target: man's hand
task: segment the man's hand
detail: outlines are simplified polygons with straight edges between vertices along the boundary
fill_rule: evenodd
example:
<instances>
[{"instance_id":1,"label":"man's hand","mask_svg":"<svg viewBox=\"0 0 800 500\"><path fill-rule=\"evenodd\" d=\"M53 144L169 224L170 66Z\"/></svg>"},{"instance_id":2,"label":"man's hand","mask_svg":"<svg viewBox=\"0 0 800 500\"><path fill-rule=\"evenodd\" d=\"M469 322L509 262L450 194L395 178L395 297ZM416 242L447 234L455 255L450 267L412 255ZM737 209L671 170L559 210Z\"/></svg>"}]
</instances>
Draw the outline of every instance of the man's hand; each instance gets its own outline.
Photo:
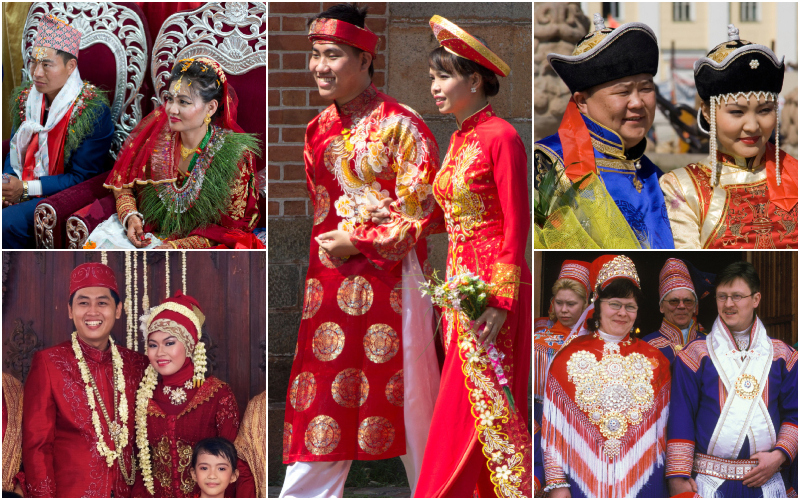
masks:
<instances>
[{"instance_id":1,"label":"man's hand","mask_svg":"<svg viewBox=\"0 0 800 500\"><path fill-rule=\"evenodd\" d=\"M394 200L390 198L386 198L381 200L378 205L370 205L365 207L366 211L371 214L371 219L374 224L379 225L386 223L392 218L388 208Z\"/></svg>"},{"instance_id":2,"label":"man's hand","mask_svg":"<svg viewBox=\"0 0 800 500\"><path fill-rule=\"evenodd\" d=\"M472 330L477 336L479 329L479 325L486 324L478 339L478 345L484 345L484 343L493 344L506 319L508 312L507 310L491 307L487 307L483 314L476 320L472 324Z\"/></svg>"},{"instance_id":3,"label":"man's hand","mask_svg":"<svg viewBox=\"0 0 800 500\"><path fill-rule=\"evenodd\" d=\"M548 494L548 498L571 498L571 493L569 488L565 487L557 488L551 490Z\"/></svg>"},{"instance_id":4,"label":"man's hand","mask_svg":"<svg viewBox=\"0 0 800 500\"><path fill-rule=\"evenodd\" d=\"M334 230L318 235L315 239L317 242L330 256L340 258L359 254L360 252L352 243L348 232L341 230Z\"/></svg>"},{"instance_id":5,"label":"man's hand","mask_svg":"<svg viewBox=\"0 0 800 500\"><path fill-rule=\"evenodd\" d=\"M697 493L697 485L694 479L690 478L668 478L668 485L671 496L675 496L681 493L692 491L691 492Z\"/></svg>"},{"instance_id":6,"label":"man's hand","mask_svg":"<svg viewBox=\"0 0 800 500\"><path fill-rule=\"evenodd\" d=\"M14 176L8 175L9 182L2 184L2 189L3 207L5 207L19 202L23 192L23 184L21 180Z\"/></svg>"},{"instance_id":7,"label":"man's hand","mask_svg":"<svg viewBox=\"0 0 800 500\"><path fill-rule=\"evenodd\" d=\"M754 488L763 486L767 481L777 473L781 465L786 459L786 455L778 449L770 452L758 452L749 458L758 460L758 465L744 476L742 482L744 486Z\"/></svg>"},{"instance_id":8,"label":"man's hand","mask_svg":"<svg viewBox=\"0 0 800 500\"><path fill-rule=\"evenodd\" d=\"M149 238L145 239L145 234L142 227L142 220L136 215L131 215L127 220L127 236L130 242L137 248L143 248L149 245L151 241Z\"/></svg>"}]
</instances>

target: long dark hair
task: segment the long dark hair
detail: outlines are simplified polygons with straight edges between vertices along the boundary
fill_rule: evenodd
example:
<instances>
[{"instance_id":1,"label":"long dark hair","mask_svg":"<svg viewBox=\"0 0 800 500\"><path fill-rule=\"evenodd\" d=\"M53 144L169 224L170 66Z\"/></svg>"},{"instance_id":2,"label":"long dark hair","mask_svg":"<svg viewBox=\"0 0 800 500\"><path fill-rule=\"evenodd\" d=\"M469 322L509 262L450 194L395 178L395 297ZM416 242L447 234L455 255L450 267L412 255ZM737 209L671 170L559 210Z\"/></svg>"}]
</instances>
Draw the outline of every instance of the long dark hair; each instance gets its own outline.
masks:
<instances>
[{"instance_id":1,"label":"long dark hair","mask_svg":"<svg viewBox=\"0 0 800 500\"><path fill-rule=\"evenodd\" d=\"M587 326L590 331L595 332L599 329L600 323L600 308L599 301L615 298L633 298L639 308L643 302L644 296L640 288L635 285L631 280L624 278L618 278L611 281L604 289L599 292L595 302L595 307L587 321ZM641 317L638 313L633 326L634 330L638 327L641 321Z\"/></svg>"}]
</instances>

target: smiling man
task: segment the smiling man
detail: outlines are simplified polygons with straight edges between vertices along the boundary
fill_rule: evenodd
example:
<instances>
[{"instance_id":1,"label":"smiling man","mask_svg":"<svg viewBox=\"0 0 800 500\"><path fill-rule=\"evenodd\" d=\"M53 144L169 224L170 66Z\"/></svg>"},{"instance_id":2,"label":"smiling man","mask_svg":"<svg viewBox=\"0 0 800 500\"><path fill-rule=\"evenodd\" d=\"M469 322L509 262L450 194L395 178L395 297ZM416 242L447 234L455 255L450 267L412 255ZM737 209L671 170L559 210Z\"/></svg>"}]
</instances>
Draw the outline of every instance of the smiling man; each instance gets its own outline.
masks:
<instances>
[{"instance_id":1,"label":"smiling man","mask_svg":"<svg viewBox=\"0 0 800 500\"><path fill-rule=\"evenodd\" d=\"M352 460L375 460L401 456L413 491L419 474L438 387L439 372L433 349L414 349L427 345L433 334L431 307L417 291L426 257L425 236L443 220L431 188L439 165L439 151L433 135L416 112L377 90L370 79L379 37L365 27L366 8L339 3L309 22L309 38L312 43L309 66L321 96L334 102L307 125L304 154L308 191L315 210L302 318L292 370L284 425L283 460L288 466L281 497L340 497ZM374 225L371 210L379 206L388 212L388 222Z\"/></svg>"},{"instance_id":2,"label":"smiling man","mask_svg":"<svg viewBox=\"0 0 800 500\"><path fill-rule=\"evenodd\" d=\"M788 485L781 476L780 468L792 462L797 456L797 351L780 340L770 338L756 312L761 300L760 279L753 265L747 262L737 262L728 266L717 276L716 301L719 315L708 337L695 340L679 352L673 366L672 390L667 435L667 476L671 495L693 492L704 498L779 498L787 496Z\"/></svg>"},{"instance_id":3,"label":"smiling man","mask_svg":"<svg viewBox=\"0 0 800 500\"><path fill-rule=\"evenodd\" d=\"M674 361L676 354L688 343L698 338L705 338L705 334L695 319L698 312L698 299L692 277L685 263L681 260L669 257L660 271L659 280L660 311L663 315L662 325L657 331L646 336L642 339L657 348L669 359L671 366Z\"/></svg>"},{"instance_id":4,"label":"smiling man","mask_svg":"<svg viewBox=\"0 0 800 500\"><path fill-rule=\"evenodd\" d=\"M641 23L626 23L613 30L605 28L601 15L595 14L595 30L584 37L569 56L551 53L547 57L552 68L567 85L572 95L557 133L534 143L536 171L534 183L537 189L543 176L554 167L562 175L561 188L565 189L589 173L594 173L600 178L642 247L651 248L674 248L663 195L657 181L663 173L644 154L647 142L645 137L654 120L656 108L656 89L653 80L659 65L659 52L655 35L649 27Z\"/></svg>"},{"instance_id":5,"label":"smiling man","mask_svg":"<svg viewBox=\"0 0 800 500\"><path fill-rule=\"evenodd\" d=\"M35 497L129 497L135 476L133 460L135 394L148 362L145 356L116 345L110 339L110 333L122 310L115 275L107 265L86 262L73 270L70 281L69 318L73 320L75 329L71 340L38 352L34 356L25 386L23 417L23 462L28 495Z\"/></svg>"},{"instance_id":6,"label":"smiling man","mask_svg":"<svg viewBox=\"0 0 800 500\"><path fill-rule=\"evenodd\" d=\"M32 51L29 70L32 80L15 89L12 95L12 132L9 155L4 159L2 192L3 204L3 248L23 248L32 244L34 210L42 197L50 196L90 178L110 168L109 153L114 131L107 99L97 88L81 80L77 60L82 32L49 14L41 20Z\"/></svg>"}]
</instances>

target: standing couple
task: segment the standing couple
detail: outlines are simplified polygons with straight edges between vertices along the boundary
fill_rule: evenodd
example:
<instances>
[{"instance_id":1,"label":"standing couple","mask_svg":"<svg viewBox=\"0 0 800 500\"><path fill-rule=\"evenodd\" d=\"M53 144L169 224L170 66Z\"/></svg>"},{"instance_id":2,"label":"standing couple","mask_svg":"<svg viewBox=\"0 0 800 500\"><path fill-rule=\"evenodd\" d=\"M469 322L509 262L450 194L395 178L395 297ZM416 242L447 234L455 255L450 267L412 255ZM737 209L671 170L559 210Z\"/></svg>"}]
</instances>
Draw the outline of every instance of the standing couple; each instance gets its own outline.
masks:
<instances>
[{"instance_id":1,"label":"standing couple","mask_svg":"<svg viewBox=\"0 0 800 500\"><path fill-rule=\"evenodd\" d=\"M770 48L740 39L738 29L728 24L728 38L694 63L694 81L702 102L697 115L698 127L709 135L710 154L708 159L665 173L644 155L647 145L646 136L655 119L657 89L653 80L660 64L658 44L654 33L645 23L626 23L615 29L605 28L601 15L595 14L595 29L579 42L571 55L548 54L548 62L572 93L558 132L535 143L536 187L546 186L547 172L554 171L561 175L560 193L575 183L585 189L584 176L599 177L609 202L593 213L579 214L583 224L568 235L563 225L546 223L538 243L551 248L769 248L797 248L797 159L780 150L778 97L783 85L785 65ZM628 245L608 237L621 227L633 236Z\"/></svg>"},{"instance_id":2,"label":"standing couple","mask_svg":"<svg viewBox=\"0 0 800 500\"><path fill-rule=\"evenodd\" d=\"M284 463L289 464L281 497L341 497L352 460L375 460L401 456L415 497L471 497L477 488L480 496L531 497L531 441L525 404L510 405L484 348L496 345L515 401L526 402L531 347L530 272L524 257L529 227L526 153L516 130L495 114L487 99L499 92L498 76L506 76L511 69L480 41L437 15L429 21L440 46L429 55L431 93L441 113L455 115L457 126L441 169L437 142L417 113L376 89L370 80L379 37L364 27L366 9L341 3L316 16L308 25L312 49L309 66L322 97L334 102L307 127L304 155L309 193L314 205L314 224L302 319L290 382L283 437ZM462 312L444 309L442 322L446 357L441 379L432 342L432 305L418 293L426 257L425 236L446 229L449 236L447 276L473 272L493 285L486 312L472 324Z\"/></svg>"}]
</instances>

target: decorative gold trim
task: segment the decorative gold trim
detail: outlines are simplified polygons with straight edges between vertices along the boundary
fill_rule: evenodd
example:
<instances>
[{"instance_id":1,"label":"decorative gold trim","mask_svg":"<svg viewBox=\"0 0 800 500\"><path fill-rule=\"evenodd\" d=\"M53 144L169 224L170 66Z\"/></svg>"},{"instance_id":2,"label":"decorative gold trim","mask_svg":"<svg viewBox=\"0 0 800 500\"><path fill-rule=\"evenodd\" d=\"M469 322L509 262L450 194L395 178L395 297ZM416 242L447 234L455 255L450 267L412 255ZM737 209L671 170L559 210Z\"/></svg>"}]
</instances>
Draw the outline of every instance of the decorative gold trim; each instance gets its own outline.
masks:
<instances>
[{"instance_id":1,"label":"decorative gold trim","mask_svg":"<svg viewBox=\"0 0 800 500\"><path fill-rule=\"evenodd\" d=\"M429 22L433 28L434 23L438 25L442 28L436 33L437 40L447 50L455 55L467 59L462 55L454 52L442 43L454 37L468 45L494 65L502 72L502 76L506 77L510 73L511 69L506 63L490 50L471 35L459 27L448 20L438 15L433 15ZM449 33L453 37L446 37ZM481 62L473 61L479 64Z\"/></svg>"},{"instance_id":2,"label":"decorative gold trim","mask_svg":"<svg viewBox=\"0 0 800 500\"><path fill-rule=\"evenodd\" d=\"M738 396L744 399L753 399L760 393L758 380L753 376L748 374L744 374L736 379L735 389Z\"/></svg>"},{"instance_id":3,"label":"decorative gold trim","mask_svg":"<svg viewBox=\"0 0 800 500\"><path fill-rule=\"evenodd\" d=\"M195 308L190 309L190 308L174 302L166 302L152 309L147 322L147 330L150 334L150 326L153 320L157 315L165 310L169 310L185 316L193 323L197 330L198 340L201 338L201 327L204 322L204 316Z\"/></svg>"}]
</instances>

